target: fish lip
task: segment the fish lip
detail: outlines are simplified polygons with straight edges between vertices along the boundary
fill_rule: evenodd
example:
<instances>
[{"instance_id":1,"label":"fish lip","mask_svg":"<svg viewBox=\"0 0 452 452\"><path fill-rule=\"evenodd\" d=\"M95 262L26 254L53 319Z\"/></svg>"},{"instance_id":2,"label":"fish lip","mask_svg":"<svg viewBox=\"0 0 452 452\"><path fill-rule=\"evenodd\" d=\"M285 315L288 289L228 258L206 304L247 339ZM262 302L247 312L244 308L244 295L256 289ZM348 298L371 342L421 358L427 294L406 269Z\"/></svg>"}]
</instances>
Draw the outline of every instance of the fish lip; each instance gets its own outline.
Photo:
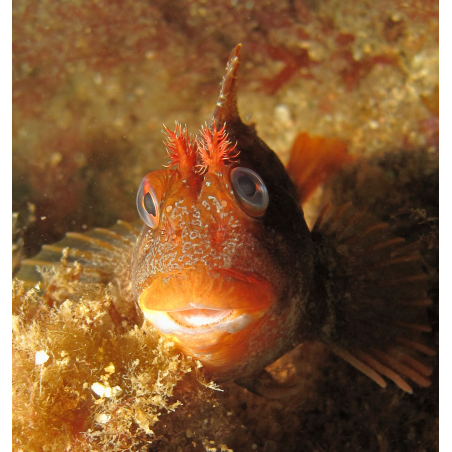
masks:
<instances>
[{"instance_id":1,"label":"fish lip","mask_svg":"<svg viewBox=\"0 0 452 452\"><path fill-rule=\"evenodd\" d=\"M158 275L150 278L147 285L139 296L139 304L147 321L160 333L171 338L184 348L192 352L204 350L217 346L225 335L238 333L255 323L258 319L267 314L276 299L274 287L264 278L256 273L228 268L219 268L211 269L199 268Z\"/></svg>"},{"instance_id":2,"label":"fish lip","mask_svg":"<svg viewBox=\"0 0 452 452\"><path fill-rule=\"evenodd\" d=\"M215 268L213 269L191 269L175 272L169 272L149 278L149 282L139 296L139 304L144 313L148 311L175 312L190 310L201 310L224 311L228 310L253 311L266 310L275 302L275 295L273 287L266 279L256 273L228 268Z\"/></svg>"}]
</instances>

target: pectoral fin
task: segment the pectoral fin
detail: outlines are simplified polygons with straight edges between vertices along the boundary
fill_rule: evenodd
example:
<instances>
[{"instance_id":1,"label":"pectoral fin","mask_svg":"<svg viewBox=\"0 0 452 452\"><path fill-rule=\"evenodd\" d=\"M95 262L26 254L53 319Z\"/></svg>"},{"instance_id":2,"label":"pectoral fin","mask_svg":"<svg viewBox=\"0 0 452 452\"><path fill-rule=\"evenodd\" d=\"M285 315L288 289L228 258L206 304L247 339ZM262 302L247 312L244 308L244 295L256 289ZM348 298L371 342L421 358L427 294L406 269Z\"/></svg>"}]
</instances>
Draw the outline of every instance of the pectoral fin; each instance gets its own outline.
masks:
<instances>
[{"instance_id":1,"label":"pectoral fin","mask_svg":"<svg viewBox=\"0 0 452 452\"><path fill-rule=\"evenodd\" d=\"M121 221L109 229L95 229L86 233L68 233L61 241L51 245L44 245L39 253L33 258L24 260L21 264L21 268L16 276L20 280L24 281L26 290L33 287L39 282L43 282L43 277L40 268L51 268L59 265L64 251L66 263L70 265L79 262L83 270L81 278L90 282L106 282L109 276L114 272L115 258L124 253L134 244L140 231L133 225Z\"/></svg>"},{"instance_id":2,"label":"pectoral fin","mask_svg":"<svg viewBox=\"0 0 452 452\"><path fill-rule=\"evenodd\" d=\"M424 272L420 255L408 246L402 238L394 236L386 223L379 222L364 211L357 211L350 203L336 209L329 206L323 210L312 231L312 235L317 251L317 291L326 302L326 313L320 339L329 346L331 350L382 386L386 386L383 376L390 379L405 391L411 392L412 388L405 380L409 379L423 387L429 386L432 367L425 363L419 353L432 356L436 352L423 343L422 334L431 330L427 323L426 308L431 303L427 294L427 276Z\"/></svg>"}]
</instances>

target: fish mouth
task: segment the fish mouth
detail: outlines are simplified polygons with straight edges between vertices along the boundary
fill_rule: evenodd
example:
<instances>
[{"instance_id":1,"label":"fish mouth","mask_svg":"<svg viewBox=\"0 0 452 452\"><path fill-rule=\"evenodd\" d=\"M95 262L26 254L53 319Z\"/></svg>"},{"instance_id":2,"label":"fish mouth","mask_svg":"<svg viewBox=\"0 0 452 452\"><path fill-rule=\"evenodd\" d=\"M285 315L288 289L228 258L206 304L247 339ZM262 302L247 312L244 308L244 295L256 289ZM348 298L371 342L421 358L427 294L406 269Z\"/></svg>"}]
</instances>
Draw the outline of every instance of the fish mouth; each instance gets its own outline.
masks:
<instances>
[{"instance_id":1,"label":"fish mouth","mask_svg":"<svg viewBox=\"0 0 452 452\"><path fill-rule=\"evenodd\" d=\"M185 338L199 338L199 343L194 346L203 348L208 344L216 343L223 334L228 333L233 334L242 330L262 316L274 302L274 292L272 286L262 277L255 273L223 268L218 268L209 271L192 269L179 272L164 274L152 279L139 297L139 303L144 315L158 331L165 335L170 335L174 338L181 340Z\"/></svg>"}]
</instances>

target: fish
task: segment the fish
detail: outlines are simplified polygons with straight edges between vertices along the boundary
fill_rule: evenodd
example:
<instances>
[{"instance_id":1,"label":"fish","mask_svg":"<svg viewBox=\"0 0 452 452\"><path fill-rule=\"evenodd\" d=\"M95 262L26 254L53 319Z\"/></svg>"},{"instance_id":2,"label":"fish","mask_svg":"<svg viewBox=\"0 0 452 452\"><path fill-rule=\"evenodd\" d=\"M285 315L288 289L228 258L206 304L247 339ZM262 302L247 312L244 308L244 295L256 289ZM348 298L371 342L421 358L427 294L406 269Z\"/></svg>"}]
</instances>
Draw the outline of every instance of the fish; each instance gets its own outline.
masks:
<instances>
[{"instance_id":1,"label":"fish","mask_svg":"<svg viewBox=\"0 0 452 452\"><path fill-rule=\"evenodd\" d=\"M431 303L427 293L427 277L423 270L421 256L401 238L393 235L388 224L380 221L365 210L358 210L350 203L338 206L326 203L312 229L306 223L302 206L314 189L350 159L341 143L335 142L320 153L321 141L306 134L301 136L286 167L257 133L255 127L242 122L237 105L237 74L243 56L240 44L231 51L212 118L195 136L176 122L174 132L165 127L168 166L145 175L138 189L136 201L141 222L133 224L121 221L109 229L98 228L86 233L68 233L63 240L53 245L45 245L35 258L25 260L17 276L31 287L43 279L39 268L57 266L63 254L66 263L81 265L81 280L114 284L131 312L135 308L143 328L152 328L175 343L182 352L195 358L215 381L234 381L254 393L272 398L286 397L296 392L297 386L277 382L265 368L300 344L313 341L325 344L336 354L381 386L386 387L385 377L407 392L412 392L412 381L423 388L429 386L433 369L422 355L433 356L437 352L423 343L422 334L431 330L426 321L426 309Z\"/></svg>"}]
</instances>

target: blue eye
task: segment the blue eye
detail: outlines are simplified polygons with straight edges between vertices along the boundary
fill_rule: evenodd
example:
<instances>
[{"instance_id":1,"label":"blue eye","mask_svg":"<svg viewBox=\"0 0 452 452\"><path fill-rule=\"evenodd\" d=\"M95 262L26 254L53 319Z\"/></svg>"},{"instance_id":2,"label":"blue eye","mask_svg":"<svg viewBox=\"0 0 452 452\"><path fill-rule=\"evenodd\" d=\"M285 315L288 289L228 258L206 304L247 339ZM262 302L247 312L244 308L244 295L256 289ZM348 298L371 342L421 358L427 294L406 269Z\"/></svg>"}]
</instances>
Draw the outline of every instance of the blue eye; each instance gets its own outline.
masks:
<instances>
[{"instance_id":1,"label":"blue eye","mask_svg":"<svg viewBox=\"0 0 452 452\"><path fill-rule=\"evenodd\" d=\"M140 216L144 223L152 229L154 229L158 226L159 218L159 209L156 195L154 190L150 184L148 179L146 175L143 179L140 185L137 195L136 201L137 205L137 209Z\"/></svg>"},{"instance_id":2,"label":"blue eye","mask_svg":"<svg viewBox=\"0 0 452 452\"><path fill-rule=\"evenodd\" d=\"M237 167L232 170L231 177L231 181L236 199L244 212L253 217L259 217L265 214L269 201L269 198L267 189L263 181L258 174L250 169L243 167Z\"/></svg>"}]
</instances>

